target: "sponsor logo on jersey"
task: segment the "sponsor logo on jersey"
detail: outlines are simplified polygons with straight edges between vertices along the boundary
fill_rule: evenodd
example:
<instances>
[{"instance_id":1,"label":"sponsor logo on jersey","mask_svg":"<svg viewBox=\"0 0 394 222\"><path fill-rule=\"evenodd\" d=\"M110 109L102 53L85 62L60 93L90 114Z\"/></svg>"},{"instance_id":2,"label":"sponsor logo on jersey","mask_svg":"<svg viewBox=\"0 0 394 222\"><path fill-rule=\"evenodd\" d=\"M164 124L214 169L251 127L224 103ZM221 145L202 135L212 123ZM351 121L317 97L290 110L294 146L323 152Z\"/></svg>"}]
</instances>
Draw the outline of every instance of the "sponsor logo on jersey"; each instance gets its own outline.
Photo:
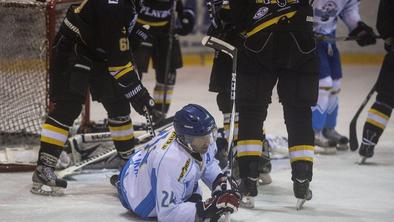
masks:
<instances>
[{"instance_id":1,"label":"sponsor logo on jersey","mask_svg":"<svg viewBox=\"0 0 394 222\"><path fill-rule=\"evenodd\" d=\"M166 18L170 16L171 14L171 9L165 10L161 10L153 9L147 6L142 6L140 10L140 14L143 14L150 17L161 18Z\"/></svg>"},{"instance_id":2,"label":"sponsor logo on jersey","mask_svg":"<svg viewBox=\"0 0 394 222\"><path fill-rule=\"evenodd\" d=\"M173 142L176 137L176 135L175 131L173 131L169 138L167 140L162 147L163 150L167 149L172 142Z\"/></svg>"},{"instance_id":3,"label":"sponsor logo on jersey","mask_svg":"<svg viewBox=\"0 0 394 222\"><path fill-rule=\"evenodd\" d=\"M253 18L255 20L257 20L261 18L267 14L269 10L267 7L262 7L260 8L259 8L257 12L255 14Z\"/></svg>"},{"instance_id":4,"label":"sponsor logo on jersey","mask_svg":"<svg viewBox=\"0 0 394 222\"><path fill-rule=\"evenodd\" d=\"M178 178L178 182L179 181L184 177L187 172L190 165L191 159L189 158L186 162L184 166L183 166L180 174Z\"/></svg>"}]
</instances>

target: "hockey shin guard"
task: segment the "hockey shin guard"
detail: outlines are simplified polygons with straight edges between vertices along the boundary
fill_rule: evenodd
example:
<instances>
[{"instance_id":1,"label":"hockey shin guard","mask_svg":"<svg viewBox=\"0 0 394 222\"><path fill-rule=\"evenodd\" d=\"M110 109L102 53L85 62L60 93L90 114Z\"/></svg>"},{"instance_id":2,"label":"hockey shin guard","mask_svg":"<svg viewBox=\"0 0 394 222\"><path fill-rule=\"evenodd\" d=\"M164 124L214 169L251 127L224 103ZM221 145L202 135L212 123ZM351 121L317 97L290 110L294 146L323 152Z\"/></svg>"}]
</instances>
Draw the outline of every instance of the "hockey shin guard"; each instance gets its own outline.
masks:
<instances>
[{"instance_id":1,"label":"hockey shin guard","mask_svg":"<svg viewBox=\"0 0 394 222\"><path fill-rule=\"evenodd\" d=\"M122 159L128 159L130 156L134 151L134 132L131 120L129 116L127 115L128 116L124 116L113 118L109 118L108 123L111 134L112 139L114 143L115 147L119 154Z\"/></svg>"}]
</instances>

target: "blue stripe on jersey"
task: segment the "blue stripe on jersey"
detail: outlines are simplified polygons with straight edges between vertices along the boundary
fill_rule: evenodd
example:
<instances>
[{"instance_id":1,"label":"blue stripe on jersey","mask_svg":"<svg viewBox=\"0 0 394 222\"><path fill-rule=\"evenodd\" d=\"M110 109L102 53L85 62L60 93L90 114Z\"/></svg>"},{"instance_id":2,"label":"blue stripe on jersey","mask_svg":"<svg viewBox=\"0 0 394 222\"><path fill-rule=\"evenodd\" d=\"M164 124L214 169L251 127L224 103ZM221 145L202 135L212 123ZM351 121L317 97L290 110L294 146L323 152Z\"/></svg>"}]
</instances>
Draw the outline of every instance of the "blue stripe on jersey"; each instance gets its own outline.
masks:
<instances>
[{"instance_id":1,"label":"blue stripe on jersey","mask_svg":"<svg viewBox=\"0 0 394 222\"><path fill-rule=\"evenodd\" d=\"M156 174L155 172L155 168L153 168L151 174L150 182L152 187L149 193L148 194L140 204L135 208L134 212L143 218L147 218L152 211L155 207L156 194L157 180Z\"/></svg>"},{"instance_id":2,"label":"blue stripe on jersey","mask_svg":"<svg viewBox=\"0 0 394 222\"><path fill-rule=\"evenodd\" d=\"M126 175L127 170L132 162L132 159L128 159L130 160L126 162L126 163L121 170L120 177L119 175L120 186L118 189L118 196L124 208L131 210L131 205L130 207L129 202L126 194L127 192L125 188L124 187L123 182Z\"/></svg>"}]
</instances>

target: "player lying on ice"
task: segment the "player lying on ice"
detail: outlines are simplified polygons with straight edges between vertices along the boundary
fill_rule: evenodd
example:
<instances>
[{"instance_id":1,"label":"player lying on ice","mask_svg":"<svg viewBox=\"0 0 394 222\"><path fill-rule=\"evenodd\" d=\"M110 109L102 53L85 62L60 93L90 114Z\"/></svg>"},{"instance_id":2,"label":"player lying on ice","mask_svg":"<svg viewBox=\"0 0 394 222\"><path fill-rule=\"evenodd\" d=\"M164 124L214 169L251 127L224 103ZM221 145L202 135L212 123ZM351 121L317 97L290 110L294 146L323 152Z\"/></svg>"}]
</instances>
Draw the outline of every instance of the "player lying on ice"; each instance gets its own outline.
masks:
<instances>
[{"instance_id":1,"label":"player lying on ice","mask_svg":"<svg viewBox=\"0 0 394 222\"><path fill-rule=\"evenodd\" d=\"M200 105L190 104L175 113L173 126L162 132L158 135L142 150L134 154L124 166L119 176L111 178L111 182L117 187L119 198L123 206L142 218L157 217L158 221L184 222L189 221L201 221L208 219L215 221L227 212L233 213L237 211L241 197L236 183L230 180L231 188L227 189L227 178L222 172L217 161L214 157L217 150L216 143L216 124L211 114ZM200 179L212 190L211 197L203 202L202 193L198 183Z\"/></svg>"}]
</instances>

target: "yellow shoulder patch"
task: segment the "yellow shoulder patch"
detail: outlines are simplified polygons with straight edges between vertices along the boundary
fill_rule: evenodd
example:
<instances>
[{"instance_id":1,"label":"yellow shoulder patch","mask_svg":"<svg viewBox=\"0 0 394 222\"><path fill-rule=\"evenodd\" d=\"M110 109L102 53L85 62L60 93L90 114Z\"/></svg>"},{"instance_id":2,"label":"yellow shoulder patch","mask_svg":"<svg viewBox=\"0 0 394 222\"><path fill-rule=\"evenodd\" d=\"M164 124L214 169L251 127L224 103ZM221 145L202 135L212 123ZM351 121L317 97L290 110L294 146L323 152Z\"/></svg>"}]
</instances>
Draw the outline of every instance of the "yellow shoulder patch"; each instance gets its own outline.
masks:
<instances>
[{"instance_id":1,"label":"yellow shoulder patch","mask_svg":"<svg viewBox=\"0 0 394 222\"><path fill-rule=\"evenodd\" d=\"M163 150L167 149L172 142L173 142L176 137L176 135L175 131L173 131L169 138L167 140L162 147Z\"/></svg>"},{"instance_id":2,"label":"yellow shoulder patch","mask_svg":"<svg viewBox=\"0 0 394 222\"><path fill-rule=\"evenodd\" d=\"M190 165L191 159L189 158L186 162L184 166L183 166L180 174L178 178L178 182L179 181L184 177L187 172Z\"/></svg>"}]
</instances>

